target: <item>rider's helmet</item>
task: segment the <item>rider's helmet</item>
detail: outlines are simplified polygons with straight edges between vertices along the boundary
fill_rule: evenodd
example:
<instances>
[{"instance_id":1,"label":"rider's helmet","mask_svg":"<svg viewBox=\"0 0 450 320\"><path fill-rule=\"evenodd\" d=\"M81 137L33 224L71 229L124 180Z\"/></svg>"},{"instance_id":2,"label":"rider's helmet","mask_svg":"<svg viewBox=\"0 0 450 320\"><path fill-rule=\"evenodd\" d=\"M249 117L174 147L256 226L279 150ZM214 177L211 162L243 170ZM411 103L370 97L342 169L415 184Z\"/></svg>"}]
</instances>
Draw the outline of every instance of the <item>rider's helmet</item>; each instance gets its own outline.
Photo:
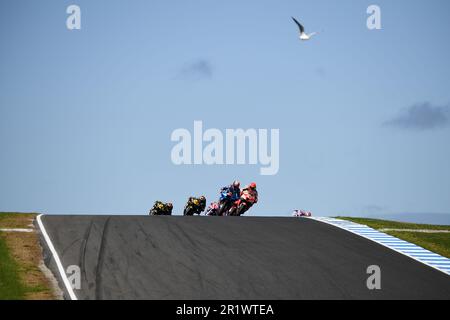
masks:
<instances>
[{"instance_id":1,"label":"rider's helmet","mask_svg":"<svg viewBox=\"0 0 450 320\"><path fill-rule=\"evenodd\" d=\"M256 189L256 183L252 182L253 183L250 183L249 187L252 189Z\"/></svg>"},{"instance_id":2,"label":"rider's helmet","mask_svg":"<svg viewBox=\"0 0 450 320\"><path fill-rule=\"evenodd\" d=\"M171 203L167 203L167 207L172 208L173 208L173 204Z\"/></svg>"},{"instance_id":3,"label":"rider's helmet","mask_svg":"<svg viewBox=\"0 0 450 320\"><path fill-rule=\"evenodd\" d=\"M232 185L234 187L239 188L240 186L240 182L237 180L235 180Z\"/></svg>"},{"instance_id":4,"label":"rider's helmet","mask_svg":"<svg viewBox=\"0 0 450 320\"><path fill-rule=\"evenodd\" d=\"M202 201L206 201L206 197L202 195L201 197L200 195L200 200Z\"/></svg>"}]
</instances>

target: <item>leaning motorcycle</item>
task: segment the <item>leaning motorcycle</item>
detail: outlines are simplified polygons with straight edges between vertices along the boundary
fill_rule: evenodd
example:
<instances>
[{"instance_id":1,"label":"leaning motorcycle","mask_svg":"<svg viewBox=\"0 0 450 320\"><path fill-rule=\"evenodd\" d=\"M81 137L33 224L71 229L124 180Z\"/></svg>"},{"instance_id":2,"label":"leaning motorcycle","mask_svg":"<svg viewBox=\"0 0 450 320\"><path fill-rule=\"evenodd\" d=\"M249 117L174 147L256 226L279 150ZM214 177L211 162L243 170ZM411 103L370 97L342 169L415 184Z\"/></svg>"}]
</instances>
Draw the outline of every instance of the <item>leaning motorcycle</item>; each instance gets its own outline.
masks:
<instances>
[{"instance_id":1,"label":"leaning motorcycle","mask_svg":"<svg viewBox=\"0 0 450 320\"><path fill-rule=\"evenodd\" d=\"M211 205L207 208L206 215L209 216L217 216L218 214L219 208L219 204L216 202L214 202L210 204Z\"/></svg>"},{"instance_id":2,"label":"leaning motorcycle","mask_svg":"<svg viewBox=\"0 0 450 320\"><path fill-rule=\"evenodd\" d=\"M218 215L221 216L228 215L228 211L232 208L234 202L232 198L232 193L227 190L224 190L220 192L219 205Z\"/></svg>"},{"instance_id":3,"label":"leaning motorcycle","mask_svg":"<svg viewBox=\"0 0 450 320\"><path fill-rule=\"evenodd\" d=\"M255 202L255 198L248 194L243 194L239 200L237 200L229 211L229 215L232 216L241 216L253 206Z\"/></svg>"}]
</instances>

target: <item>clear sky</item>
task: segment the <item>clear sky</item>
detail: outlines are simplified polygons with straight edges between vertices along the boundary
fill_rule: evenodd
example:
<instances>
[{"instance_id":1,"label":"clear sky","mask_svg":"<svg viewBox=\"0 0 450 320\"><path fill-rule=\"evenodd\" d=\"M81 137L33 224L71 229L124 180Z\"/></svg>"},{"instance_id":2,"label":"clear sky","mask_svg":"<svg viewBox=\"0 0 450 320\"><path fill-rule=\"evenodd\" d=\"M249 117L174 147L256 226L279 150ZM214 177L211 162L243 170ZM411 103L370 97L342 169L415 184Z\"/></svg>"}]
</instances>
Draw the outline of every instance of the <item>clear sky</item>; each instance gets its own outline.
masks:
<instances>
[{"instance_id":1,"label":"clear sky","mask_svg":"<svg viewBox=\"0 0 450 320\"><path fill-rule=\"evenodd\" d=\"M0 211L37 211L49 213L101 213L146 214L156 199L175 202L175 213L180 213L187 196L205 194L209 200L215 199L219 188L237 178L244 183L257 181L261 201L249 215L289 215L293 208L312 210L315 215L403 213L450 213L450 130L449 126L450 80L450 2L446 0L418 1L351 0L337 1L247 1L173 0L169 1L1 0L0 10ZM259 166L174 166L170 157L172 147L171 132L179 127L193 130L193 120L202 120L205 128L280 128L280 170L276 176L260 176ZM366 9L372 3L381 7L382 30L368 30ZM81 7L81 30L66 29L67 8L71 3ZM300 42L291 15L302 21L308 31L321 31L311 42Z\"/></svg>"}]
</instances>

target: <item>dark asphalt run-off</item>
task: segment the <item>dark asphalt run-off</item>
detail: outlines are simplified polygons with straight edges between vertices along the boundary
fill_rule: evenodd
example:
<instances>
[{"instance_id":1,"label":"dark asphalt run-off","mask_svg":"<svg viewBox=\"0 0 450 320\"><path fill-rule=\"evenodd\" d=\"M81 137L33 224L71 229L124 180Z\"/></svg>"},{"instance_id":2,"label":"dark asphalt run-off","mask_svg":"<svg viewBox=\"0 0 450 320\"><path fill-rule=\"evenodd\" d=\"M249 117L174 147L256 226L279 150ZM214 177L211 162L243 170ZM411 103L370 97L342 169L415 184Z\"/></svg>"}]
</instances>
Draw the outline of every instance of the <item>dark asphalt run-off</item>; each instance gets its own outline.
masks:
<instances>
[{"instance_id":1,"label":"dark asphalt run-off","mask_svg":"<svg viewBox=\"0 0 450 320\"><path fill-rule=\"evenodd\" d=\"M260 217L206 217L156 216L93 216L43 215L41 221L66 271L69 266L78 266L81 271L81 288L73 290L78 299L183 299L194 300L219 299L223 300L298 299L450 299L450 276L371 241L330 225L309 219ZM42 238L45 262L53 272L68 299L68 294L47 242ZM381 290L369 290L366 284L368 278L367 267L377 265L381 270Z\"/></svg>"}]
</instances>

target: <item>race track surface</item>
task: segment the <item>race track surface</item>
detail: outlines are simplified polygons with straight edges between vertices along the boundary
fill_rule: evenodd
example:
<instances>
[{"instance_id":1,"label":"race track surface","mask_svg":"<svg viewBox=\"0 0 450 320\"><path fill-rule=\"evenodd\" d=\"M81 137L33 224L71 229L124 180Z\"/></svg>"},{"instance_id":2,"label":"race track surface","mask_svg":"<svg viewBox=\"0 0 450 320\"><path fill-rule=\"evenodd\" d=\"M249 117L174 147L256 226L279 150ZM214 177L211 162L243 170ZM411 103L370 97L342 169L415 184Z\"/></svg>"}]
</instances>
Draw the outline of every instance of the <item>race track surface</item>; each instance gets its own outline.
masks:
<instances>
[{"instance_id":1,"label":"race track surface","mask_svg":"<svg viewBox=\"0 0 450 320\"><path fill-rule=\"evenodd\" d=\"M210 217L102 216L58 216L44 215L41 220L66 270L71 264L81 268L81 289L74 291L78 299L343 299L450 299L450 277L445 274L373 242L332 226L314 220L293 218ZM378 265L381 269L381 290L369 290L365 284L369 275L365 272L370 265ZM59 279L58 271L47 247L43 241L47 264Z\"/></svg>"}]
</instances>

